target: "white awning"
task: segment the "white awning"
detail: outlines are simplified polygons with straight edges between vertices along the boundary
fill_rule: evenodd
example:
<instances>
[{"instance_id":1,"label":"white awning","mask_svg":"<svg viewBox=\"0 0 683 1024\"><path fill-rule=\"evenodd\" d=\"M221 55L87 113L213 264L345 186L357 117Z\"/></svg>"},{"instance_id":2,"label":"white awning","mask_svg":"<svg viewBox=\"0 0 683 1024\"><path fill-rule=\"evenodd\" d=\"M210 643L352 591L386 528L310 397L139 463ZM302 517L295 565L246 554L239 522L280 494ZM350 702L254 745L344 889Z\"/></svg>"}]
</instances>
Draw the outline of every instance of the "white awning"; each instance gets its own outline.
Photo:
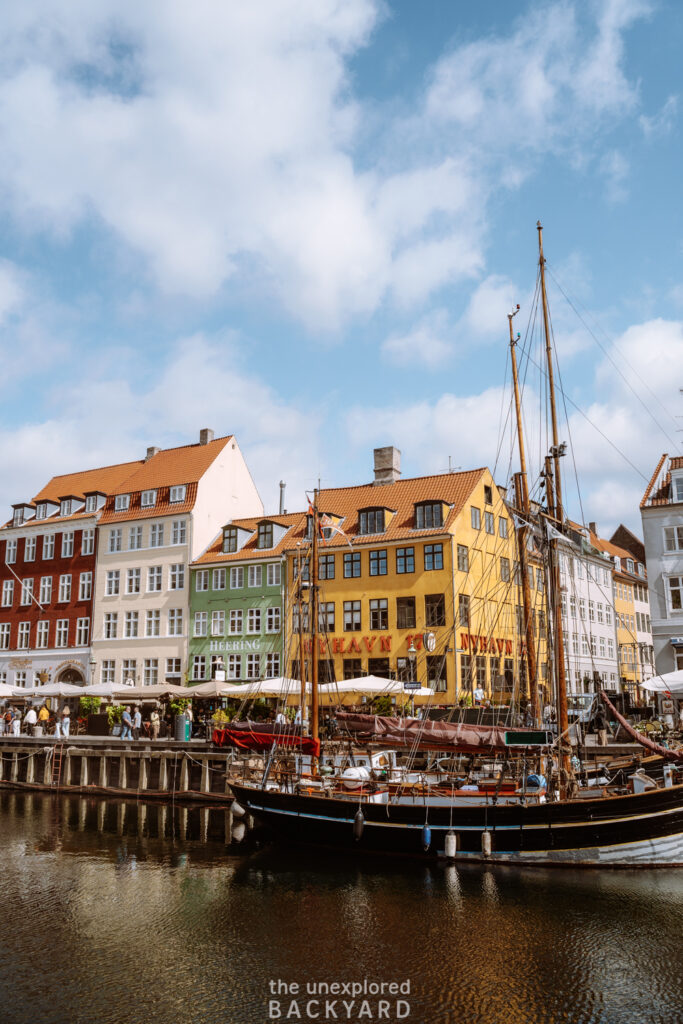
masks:
<instances>
[{"instance_id":1,"label":"white awning","mask_svg":"<svg viewBox=\"0 0 683 1024\"><path fill-rule=\"evenodd\" d=\"M656 676L637 684L642 688L655 692L661 693L667 691L673 694L683 695L683 670L679 670Z\"/></svg>"}]
</instances>

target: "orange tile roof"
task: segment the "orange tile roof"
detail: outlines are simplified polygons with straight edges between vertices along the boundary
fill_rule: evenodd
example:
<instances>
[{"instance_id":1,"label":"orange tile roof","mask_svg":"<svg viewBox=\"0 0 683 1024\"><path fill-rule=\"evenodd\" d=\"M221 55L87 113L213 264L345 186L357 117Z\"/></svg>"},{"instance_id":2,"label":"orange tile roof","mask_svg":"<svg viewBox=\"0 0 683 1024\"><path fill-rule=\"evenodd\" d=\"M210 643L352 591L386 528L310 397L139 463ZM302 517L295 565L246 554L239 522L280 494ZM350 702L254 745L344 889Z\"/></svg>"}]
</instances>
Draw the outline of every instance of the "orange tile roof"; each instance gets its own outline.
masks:
<instances>
[{"instance_id":1,"label":"orange tile roof","mask_svg":"<svg viewBox=\"0 0 683 1024\"><path fill-rule=\"evenodd\" d=\"M226 553L222 552L223 536L222 530L204 553L195 560L194 565L199 565L203 563L225 563L236 562L246 559L265 559L281 556L291 543L291 526L299 526L304 533L306 521L306 511L281 515L275 515L231 520L228 525L251 531L253 535L244 546L237 552ZM256 547L257 539L257 529L259 522L271 522L288 527L288 531L274 547L269 549L260 549Z\"/></svg>"},{"instance_id":2,"label":"orange tile roof","mask_svg":"<svg viewBox=\"0 0 683 1024\"><path fill-rule=\"evenodd\" d=\"M50 500L58 502L61 496L72 496L84 497L86 493L98 491L107 494L111 493L116 488L139 467L144 464L139 460L96 469L55 476L48 483L33 499L33 503Z\"/></svg>"},{"instance_id":3,"label":"orange tile roof","mask_svg":"<svg viewBox=\"0 0 683 1024\"><path fill-rule=\"evenodd\" d=\"M671 480L670 471L665 474L656 493L653 496L652 491L658 479L665 461L668 457L668 453L664 453L661 457L649 482L640 504L641 509L647 506L665 505L669 503L670 499L670 484ZM676 457L671 460L669 468L681 468L683 465L683 459Z\"/></svg>"},{"instance_id":4,"label":"orange tile roof","mask_svg":"<svg viewBox=\"0 0 683 1024\"><path fill-rule=\"evenodd\" d=\"M627 558L635 563L639 560L634 557L632 553L620 547L609 541L599 537L589 529L589 535L591 544L598 549L612 556L618 557L622 566L621 570L614 569L615 575L626 577L630 580L637 580L644 581L647 577L647 571L645 568L645 576L641 576L636 572L628 572L624 567Z\"/></svg>"},{"instance_id":5,"label":"orange tile roof","mask_svg":"<svg viewBox=\"0 0 683 1024\"><path fill-rule=\"evenodd\" d=\"M157 499L154 505L150 507L141 507L141 492L133 492L128 509L116 511L115 506L115 496L111 495L108 497L99 520L99 524L109 524L145 518L157 518L167 515L180 515L191 511L195 503L197 491L197 482L187 484L185 501L170 503L170 487L153 488L157 491ZM127 490L121 493L129 493Z\"/></svg>"},{"instance_id":6,"label":"orange tile roof","mask_svg":"<svg viewBox=\"0 0 683 1024\"><path fill-rule=\"evenodd\" d=\"M198 482L219 454L232 439L233 435L228 435L205 444L198 443L159 451L148 460L138 463L138 469L107 492L116 495Z\"/></svg>"}]
</instances>

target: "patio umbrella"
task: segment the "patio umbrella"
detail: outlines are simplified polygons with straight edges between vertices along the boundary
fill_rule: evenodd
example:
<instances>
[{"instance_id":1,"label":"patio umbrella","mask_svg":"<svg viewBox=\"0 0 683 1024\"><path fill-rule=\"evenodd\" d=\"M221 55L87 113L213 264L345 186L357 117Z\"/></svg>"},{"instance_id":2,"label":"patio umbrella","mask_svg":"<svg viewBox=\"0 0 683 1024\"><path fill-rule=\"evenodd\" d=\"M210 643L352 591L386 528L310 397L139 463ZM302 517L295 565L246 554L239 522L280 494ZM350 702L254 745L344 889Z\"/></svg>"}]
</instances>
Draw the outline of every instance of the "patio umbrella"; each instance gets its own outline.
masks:
<instances>
[{"instance_id":1,"label":"patio umbrella","mask_svg":"<svg viewBox=\"0 0 683 1024\"><path fill-rule=\"evenodd\" d=\"M73 697L83 695L85 688L83 687L61 682L56 682L47 684L42 686L26 689L25 694L32 697ZM15 690L15 696L19 695Z\"/></svg>"},{"instance_id":2,"label":"patio umbrella","mask_svg":"<svg viewBox=\"0 0 683 1024\"><path fill-rule=\"evenodd\" d=\"M659 675L638 683L641 688L660 693L667 692L683 695L683 670L677 670L672 672Z\"/></svg>"}]
</instances>

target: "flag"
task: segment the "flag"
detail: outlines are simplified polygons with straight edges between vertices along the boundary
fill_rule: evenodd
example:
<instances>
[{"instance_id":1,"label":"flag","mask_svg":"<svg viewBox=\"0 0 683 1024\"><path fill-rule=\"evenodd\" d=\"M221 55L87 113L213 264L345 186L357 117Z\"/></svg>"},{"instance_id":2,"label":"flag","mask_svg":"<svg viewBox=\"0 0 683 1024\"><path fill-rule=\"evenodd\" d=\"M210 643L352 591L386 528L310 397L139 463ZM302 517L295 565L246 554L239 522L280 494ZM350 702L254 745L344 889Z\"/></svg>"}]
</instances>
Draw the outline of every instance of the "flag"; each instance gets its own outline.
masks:
<instances>
[{"instance_id":1,"label":"flag","mask_svg":"<svg viewBox=\"0 0 683 1024\"><path fill-rule=\"evenodd\" d=\"M323 528L339 535L352 547L352 542L342 529L332 519L329 515L324 514L319 517L319 525L322 533Z\"/></svg>"}]
</instances>

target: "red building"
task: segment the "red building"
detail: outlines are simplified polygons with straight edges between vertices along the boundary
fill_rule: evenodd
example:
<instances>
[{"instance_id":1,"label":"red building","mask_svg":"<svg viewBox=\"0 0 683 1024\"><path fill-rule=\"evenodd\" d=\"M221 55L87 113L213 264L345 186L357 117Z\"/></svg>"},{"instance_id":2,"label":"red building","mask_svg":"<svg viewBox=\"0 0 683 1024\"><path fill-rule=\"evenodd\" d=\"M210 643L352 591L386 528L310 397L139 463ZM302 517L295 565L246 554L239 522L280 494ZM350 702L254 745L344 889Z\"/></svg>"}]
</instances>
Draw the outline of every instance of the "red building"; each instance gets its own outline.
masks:
<instances>
[{"instance_id":1,"label":"red building","mask_svg":"<svg viewBox=\"0 0 683 1024\"><path fill-rule=\"evenodd\" d=\"M82 684L88 681L97 544L97 523L107 496L143 463L139 461L55 477L31 501L14 504L12 519L0 528L0 681L16 686L32 686L38 683L62 681Z\"/></svg>"}]
</instances>

